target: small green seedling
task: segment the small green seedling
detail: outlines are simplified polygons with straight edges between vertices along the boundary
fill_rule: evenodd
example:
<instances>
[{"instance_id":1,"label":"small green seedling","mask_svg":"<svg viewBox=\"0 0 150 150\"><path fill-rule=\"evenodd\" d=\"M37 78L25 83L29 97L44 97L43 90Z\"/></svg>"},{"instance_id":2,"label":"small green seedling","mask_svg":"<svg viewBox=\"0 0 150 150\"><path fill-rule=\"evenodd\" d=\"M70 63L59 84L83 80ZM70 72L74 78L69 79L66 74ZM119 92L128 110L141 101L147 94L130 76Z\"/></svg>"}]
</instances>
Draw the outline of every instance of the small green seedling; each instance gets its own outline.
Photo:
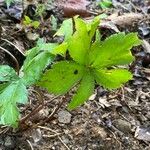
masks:
<instances>
[{"instance_id":1,"label":"small green seedling","mask_svg":"<svg viewBox=\"0 0 150 150\"><path fill-rule=\"evenodd\" d=\"M26 59L18 75L13 68L5 65L0 66L0 124L7 125L14 127L18 127L20 115L18 107L17 107L19 103L23 104L27 104L28 94L27 87L34 85L39 85L47 89L50 93L57 94L64 94L66 93L75 86L78 87L77 91L68 106L68 109L73 109L84 103L90 97L94 90L96 83L104 87L104 88L113 89L117 88L121 86L129 80L132 79L132 74L128 70L124 69L119 69L116 65L126 65L132 62L134 58L131 54L130 49L134 46L141 44L141 42L138 38L136 33L130 33L126 35L123 33L114 34L103 41L100 40L100 36L99 32L97 28L99 24L99 19L95 18L91 23L86 23L81 19L75 16L74 20L70 19L64 22L62 26L55 35L64 35L64 42L60 44L56 43L45 43L39 40L37 46L28 51ZM71 58L69 60L59 61L54 61L56 56L59 55L63 56L65 59L66 53L70 55ZM46 70L44 74L43 73L47 67L47 66L52 63L51 69ZM75 32L73 32L73 25L75 22ZM67 23L71 25L70 29Z\"/></svg>"},{"instance_id":2,"label":"small green seedling","mask_svg":"<svg viewBox=\"0 0 150 150\"><path fill-rule=\"evenodd\" d=\"M107 9L111 7L112 5L112 0L100 0L100 2L98 2L98 5L103 9Z\"/></svg>"},{"instance_id":3,"label":"small green seedling","mask_svg":"<svg viewBox=\"0 0 150 150\"><path fill-rule=\"evenodd\" d=\"M32 28L37 29L39 27L40 23L39 21L34 21L29 18L31 17L25 16L24 15L23 25L24 25L28 27L34 27Z\"/></svg>"},{"instance_id":4,"label":"small green seedling","mask_svg":"<svg viewBox=\"0 0 150 150\"><path fill-rule=\"evenodd\" d=\"M36 10L35 15L38 16L42 16L43 14L46 10L46 4L38 4Z\"/></svg>"}]
</instances>

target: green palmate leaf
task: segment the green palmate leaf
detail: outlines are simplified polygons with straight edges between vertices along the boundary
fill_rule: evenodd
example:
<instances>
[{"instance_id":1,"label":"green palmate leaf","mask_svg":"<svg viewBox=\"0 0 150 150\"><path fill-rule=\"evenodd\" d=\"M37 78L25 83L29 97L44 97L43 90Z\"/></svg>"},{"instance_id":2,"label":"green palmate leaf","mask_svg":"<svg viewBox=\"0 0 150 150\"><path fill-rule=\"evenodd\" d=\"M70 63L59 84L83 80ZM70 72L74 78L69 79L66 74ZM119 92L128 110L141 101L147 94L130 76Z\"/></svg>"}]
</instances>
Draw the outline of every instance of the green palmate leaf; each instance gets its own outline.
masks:
<instances>
[{"instance_id":1,"label":"green palmate leaf","mask_svg":"<svg viewBox=\"0 0 150 150\"><path fill-rule=\"evenodd\" d=\"M30 19L31 18L25 15L23 23L25 25L30 25L32 22L32 20Z\"/></svg>"},{"instance_id":2,"label":"green palmate leaf","mask_svg":"<svg viewBox=\"0 0 150 150\"><path fill-rule=\"evenodd\" d=\"M0 101L1 103L6 102L8 102L12 100L14 102L22 103L26 103L27 101L27 92L26 88L21 79L20 80L13 82L6 87L4 92L0 95Z\"/></svg>"},{"instance_id":3,"label":"green palmate leaf","mask_svg":"<svg viewBox=\"0 0 150 150\"><path fill-rule=\"evenodd\" d=\"M18 79L18 77L14 69L6 65L1 65L0 68L0 81L7 81L14 80Z\"/></svg>"},{"instance_id":4,"label":"green palmate leaf","mask_svg":"<svg viewBox=\"0 0 150 150\"><path fill-rule=\"evenodd\" d=\"M4 104L2 108L0 108L0 114L3 114L1 115L0 124L12 126L12 127L17 128L18 126L19 114L20 116L18 108L16 107L17 106L9 103L5 103L7 104Z\"/></svg>"},{"instance_id":5,"label":"green palmate leaf","mask_svg":"<svg viewBox=\"0 0 150 150\"><path fill-rule=\"evenodd\" d=\"M98 16L99 17L95 17L93 21L91 23L87 24L88 33L91 39L92 39L95 33L100 22L100 17Z\"/></svg>"},{"instance_id":6,"label":"green palmate leaf","mask_svg":"<svg viewBox=\"0 0 150 150\"><path fill-rule=\"evenodd\" d=\"M24 83L28 86L33 84L38 81L41 76L42 72L46 67L54 58L53 54L51 52L56 49L57 46L58 48L58 44L54 43L47 43L43 44L39 41L37 46L36 47L32 49L27 52L27 57L22 68L24 74L23 79ZM60 54L63 50L63 47L62 47L60 52Z\"/></svg>"},{"instance_id":7,"label":"green palmate leaf","mask_svg":"<svg viewBox=\"0 0 150 150\"><path fill-rule=\"evenodd\" d=\"M27 26L31 26L35 28L35 29L39 27L40 23L39 21L34 21L29 18L31 17L25 16L24 19L23 24Z\"/></svg>"},{"instance_id":8,"label":"green palmate leaf","mask_svg":"<svg viewBox=\"0 0 150 150\"><path fill-rule=\"evenodd\" d=\"M52 60L53 57L49 52L45 51L46 52L42 52L33 58L25 68L23 68L23 71L24 75L22 79L23 79L24 84L28 86L33 84L37 82L40 78L42 74L42 72L46 67Z\"/></svg>"},{"instance_id":9,"label":"green palmate leaf","mask_svg":"<svg viewBox=\"0 0 150 150\"><path fill-rule=\"evenodd\" d=\"M97 42L101 43L101 35L99 31L100 30L96 30L95 42Z\"/></svg>"},{"instance_id":10,"label":"green palmate leaf","mask_svg":"<svg viewBox=\"0 0 150 150\"><path fill-rule=\"evenodd\" d=\"M47 51L51 52L52 50L58 46L58 44L54 43L43 43L43 44L39 41L38 45L30 50L28 50L26 54L27 56L25 61L23 65L23 69L25 69L30 65L31 65L32 62L34 58L35 57L39 54L41 53L39 52Z\"/></svg>"},{"instance_id":11,"label":"green palmate leaf","mask_svg":"<svg viewBox=\"0 0 150 150\"><path fill-rule=\"evenodd\" d=\"M103 68L115 65L123 65L131 63L134 59L134 58L131 53L130 49L134 46L141 44L141 42L138 38L136 33L132 33L125 35L124 33L120 33L111 36L105 40L102 44L96 44L98 45L93 48L92 47L91 52L90 54L91 58L90 62L94 64L91 65L94 67L99 68ZM93 58L95 57L95 61L93 63Z\"/></svg>"},{"instance_id":12,"label":"green palmate leaf","mask_svg":"<svg viewBox=\"0 0 150 150\"><path fill-rule=\"evenodd\" d=\"M87 26L85 22L81 19L76 17L75 22L76 31L68 43L69 52L71 56L73 59L74 60L81 64L85 64L85 62L87 58L88 51L90 47L90 36L88 35Z\"/></svg>"},{"instance_id":13,"label":"green palmate leaf","mask_svg":"<svg viewBox=\"0 0 150 150\"><path fill-rule=\"evenodd\" d=\"M93 64L93 63L97 57L100 52L100 48L102 43L101 38L101 36L98 30L97 29L96 34L95 40L93 44L91 44L90 51L88 57L88 59L87 60L89 65Z\"/></svg>"},{"instance_id":14,"label":"green palmate leaf","mask_svg":"<svg viewBox=\"0 0 150 150\"><path fill-rule=\"evenodd\" d=\"M93 76L89 73L87 71L87 74L85 74L81 82L76 94L74 96L70 103L69 102L68 109L70 109L71 110L79 106L80 105L82 105L87 99L88 101L88 99L92 94L94 90L94 87L95 85Z\"/></svg>"},{"instance_id":15,"label":"green palmate leaf","mask_svg":"<svg viewBox=\"0 0 150 150\"><path fill-rule=\"evenodd\" d=\"M34 27L36 29L40 26L40 22L38 21L33 21L30 25Z\"/></svg>"},{"instance_id":16,"label":"green palmate leaf","mask_svg":"<svg viewBox=\"0 0 150 150\"><path fill-rule=\"evenodd\" d=\"M54 49L54 50L50 52L55 55L56 55L60 54L59 55L65 56L68 46L67 42L65 42L61 44L55 48Z\"/></svg>"},{"instance_id":17,"label":"green palmate leaf","mask_svg":"<svg viewBox=\"0 0 150 150\"><path fill-rule=\"evenodd\" d=\"M5 83L0 84L0 94L4 91L2 90L6 90L5 89L10 83L9 82L5 82Z\"/></svg>"},{"instance_id":18,"label":"green palmate leaf","mask_svg":"<svg viewBox=\"0 0 150 150\"><path fill-rule=\"evenodd\" d=\"M88 57L89 55L88 59L89 65L92 65L96 59L100 54L101 50L100 51L101 44L102 46L101 41L100 43L97 39L91 46L90 51Z\"/></svg>"},{"instance_id":19,"label":"green palmate leaf","mask_svg":"<svg viewBox=\"0 0 150 150\"><path fill-rule=\"evenodd\" d=\"M13 82L6 87L0 95L0 118L1 116L0 123L1 123L5 125L10 125L14 127L16 127L18 124L19 112L16 105L18 104L16 103L20 103L24 104L27 103L27 90L25 86L22 82L22 80L17 80L19 81Z\"/></svg>"},{"instance_id":20,"label":"green palmate leaf","mask_svg":"<svg viewBox=\"0 0 150 150\"><path fill-rule=\"evenodd\" d=\"M84 67L77 64L78 63L71 62L64 61L57 63L52 66L52 69L48 70L43 76L41 80L38 84L39 85L47 89L50 93L59 94L63 94L70 90L76 82L78 82L82 78L84 71Z\"/></svg>"},{"instance_id":21,"label":"green palmate leaf","mask_svg":"<svg viewBox=\"0 0 150 150\"><path fill-rule=\"evenodd\" d=\"M64 41L68 41L72 36L73 32L73 23L72 19L66 19L68 20L64 20L60 28L55 34L54 36L57 36L55 35L60 36L64 36Z\"/></svg>"},{"instance_id":22,"label":"green palmate leaf","mask_svg":"<svg viewBox=\"0 0 150 150\"><path fill-rule=\"evenodd\" d=\"M113 69L111 70L95 70L94 73L95 79L97 83L101 85L105 88L112 89L118 88L128 81L128 80L132 79L132 74L128 71L124 69Z\"/></svg>"}]
</instances>

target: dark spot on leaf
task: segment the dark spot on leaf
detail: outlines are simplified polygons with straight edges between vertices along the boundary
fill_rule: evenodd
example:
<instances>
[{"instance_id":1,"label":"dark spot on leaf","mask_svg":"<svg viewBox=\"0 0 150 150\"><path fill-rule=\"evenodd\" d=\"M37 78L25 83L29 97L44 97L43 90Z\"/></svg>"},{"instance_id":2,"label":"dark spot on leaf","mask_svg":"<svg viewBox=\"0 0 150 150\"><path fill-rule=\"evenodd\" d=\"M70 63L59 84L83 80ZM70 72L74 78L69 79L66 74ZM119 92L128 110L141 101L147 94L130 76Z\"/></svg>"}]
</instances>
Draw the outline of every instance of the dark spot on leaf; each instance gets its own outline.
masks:
<instances>
[{"instance_id":1,"label":"dark spot on leaf","mask_svg":"<svg viewBox=\"0 0 150 150\"><path fill-rule=\"evenodd\" d=\"M74 73L75 75L78 74L78 70L75 70Z\"/></svg>"}]
</instances>

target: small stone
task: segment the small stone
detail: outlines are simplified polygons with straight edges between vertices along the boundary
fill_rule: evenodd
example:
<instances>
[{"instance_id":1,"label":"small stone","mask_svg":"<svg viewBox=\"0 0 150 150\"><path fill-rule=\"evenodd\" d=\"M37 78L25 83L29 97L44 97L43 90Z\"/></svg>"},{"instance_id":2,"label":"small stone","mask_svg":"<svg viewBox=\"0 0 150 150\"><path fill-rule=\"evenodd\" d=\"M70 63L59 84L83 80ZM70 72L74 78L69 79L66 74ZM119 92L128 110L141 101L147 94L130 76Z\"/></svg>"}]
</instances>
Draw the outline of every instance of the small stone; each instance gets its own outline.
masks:
<instances>
[{"instance_id":1,"label":"small stone","mask_svg":"<svg viewBox=\"0 0 150 150\"><path fill-rule=\"evenodd\" d=\"M15 145L14 144L13 139L9 136L8 135L5 139L5 141L4 145L8 148L14 148Z\"/></svg>"},{"instance_id":2,"label":"small stone","mask_svg":"<svg viewBox=\"0 0 150 150\"><path fill-rule=\"evenodd\" d=\"M126 121L121 119L118 119L114 121L114 124L116 128L124 133L130 133L131 131L131 124L130 123Z\"/></svg>"},{"instance_id":3,"label":"small stone","mask_svg":"<svg viewBox=\"0 0 150 150\"><path fill-rule=\"evenodd\" d=\"M146 95L141 95L140 98L145 100L146 99Z\"/></svg>"},{"instance_id":4,"label":"small stone","mask_svg":"<svg viewBox=\"0 0 150 150\"><path fill-rule=\"evenodd\" d=\"M39 38L39 34L30 32L29 31L26 35L29 40L34 41L38 39Z\"/></svg>"},{"instance_id":5,"label":"small stone","mask_svg":"<svg viewBox=\"0 0 150 150\"><path fill-rule=\"evenodd\" d=\"M71 114L67 111L63 110L59 112L58 113L58 121L61 123L67 124L71 122Z\"/></svg>"},{"instance_id":6,"label":"small stone","mask_svg":"<svg viewBox=\"0 0 150 150\"><path fill-rule=\"evenodd\" d=\"M79 125L81 126L74 127L72 130L73 134L77 136L78 135L84 135L86 131L85 126L83 125Z\"/></svg>"},{"instance_id":7,"label":"small stone","mask_svg":"<svg viewBox=\"0 0 150 150\"><path fill-rule=\"evenodd\" d=\"M107 137L107 133L104 128L97 126L96 126L92 128L93 135L96 137L100 137L99 136L103 139L106 139Z\"/></svg>"},{"instance_id":8,"label":"small stone","mask_svg":"<svg viewBox=\"0 0 150 150\"><path fill-rule=\"evenodd\" d=\"M69 144L69 142L70 142L68 138L64 136L62 136L62 139L65 144Z\"/></svg>"},{"instance_id":9,"label":"small stone","mask_svg":"<svg viewBox=\"0 0 150 150\"><path fill-rule=\"evenodd\" d=\"M95 100L97 94L96 93L92 95L89 97L89 100Z\"/></svg>"},{"instance_id":10,"label":"small stone","mask_svg":"<svg viewBox=\"0 0 150 150\"><path fill-rule=\"evenodd\" d=\"M138 127L137 128L135 132L135 137L136 139L146 141L150 141L150 128L146 128Z\"/></svg>"},{"instance_id":11,"label":"small stone","mask_svg":"<svg viewBox=\"0 0 150 150\"><path fill-rule=\"evenodd\" d=\"M147 118L150 119L150 113L149 111L146 115Z\"/></svg>"},{"instance_id":12,"label":"small stone","mask_svg":"<svg viewBox=\"0 0 150 150\"><path fill-rule=\"evenodd\" d=\"M42 138L42 134L40 129L33 129L32 133L32 137L34 141L34 143L38 143Z\"/></svg>"},{"instance_id":13,"label":"small stone","mask_svg":"<svg viewBox=\"0 0 150 150\"><path fill-rule=\"evenodd\" d=\"M100 105L104 108L106 107L110 107L111 106L109 102L108 102L106 98L99 98Z\"/></svg>"}]
</instances>

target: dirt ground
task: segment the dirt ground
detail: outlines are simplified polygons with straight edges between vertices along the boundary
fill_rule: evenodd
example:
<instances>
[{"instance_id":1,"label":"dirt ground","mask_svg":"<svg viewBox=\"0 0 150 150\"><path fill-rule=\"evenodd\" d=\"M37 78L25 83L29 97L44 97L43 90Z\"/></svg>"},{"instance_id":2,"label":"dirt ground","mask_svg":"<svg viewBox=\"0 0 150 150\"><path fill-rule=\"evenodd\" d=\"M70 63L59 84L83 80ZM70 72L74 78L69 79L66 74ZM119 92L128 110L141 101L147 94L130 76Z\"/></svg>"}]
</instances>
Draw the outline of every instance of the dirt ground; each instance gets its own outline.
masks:
<instances>
[{"instance_id":1,"label":"dirt ground","mask_svg":"<svg viewBox=\"0 0 150 150\"><path fill-rule=\"evenodd\" d=\"M18 129L12 129L1 125L0 132L0 149L3 150L150 150L150 67L150 0L112 0L113 6L103 11L97 4L96 0L87 1L82 4L77 1L73 9L68 0L64 1L51 2L43 1L48 6L44 14L40 19L41 23L40 28L36 29L22 26L22 3L18 2L11 5L8 10L3 0L0 0L0 46L6 49L15 56L21 66L25 58L24 53L29 49L34 47L37 39L34 37L39 37L43 38L48 42L58 41L61 39L53 38L56 29L55 28L51 18L52 14L57 20L57 29L63 20L73 14L80 14L85 20L89 20L95 16L104 13L108 15L108 17L101 20L100 29L103 38L120 31L129 32L137 32L143 43L142 45L131 50L136 59L128 68L133 72L134 78L121 88L116 90L109 91L99 86L95 90L89 101L82 106L73 111L69 112L66 108L67 103L70 99L74 91L72 91L63 96L57 96L51 95L42 89L35 87L30 87L29 104L26 106L20 106L21 113L23 118L41 105L38 101L39 97L35 91L36 90L41 94L42 100L47 104L25 121L23 126ZM24 14L29 16L34 19L34 10L38 1L24 2ZM7 64L15 68L15 64L8 54L1 49L0 50L0 64ZM46 121L45 121L52 112L56 113ZM62 100L65 101L61 107L57 109Z\"/></svg>"}]
</instances>

